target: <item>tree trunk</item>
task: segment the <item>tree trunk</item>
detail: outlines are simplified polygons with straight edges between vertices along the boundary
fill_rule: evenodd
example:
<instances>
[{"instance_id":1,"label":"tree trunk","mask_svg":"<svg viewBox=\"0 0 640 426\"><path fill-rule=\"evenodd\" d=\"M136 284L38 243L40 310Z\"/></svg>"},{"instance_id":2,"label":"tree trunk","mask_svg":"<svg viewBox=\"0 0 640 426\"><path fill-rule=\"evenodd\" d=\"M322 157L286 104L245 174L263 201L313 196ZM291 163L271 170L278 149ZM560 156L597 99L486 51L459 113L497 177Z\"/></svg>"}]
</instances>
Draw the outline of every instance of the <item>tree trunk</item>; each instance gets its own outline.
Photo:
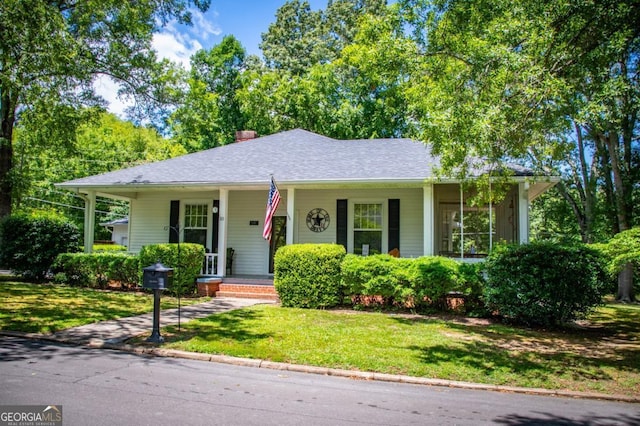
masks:
<instances>
[{"instance_id":1,"label":"tree trunk","mask_svg":"<svg viewBox=\"0 0 640 426\"><path fill-rule=\"evenodd\" d=\"M616 300L621 302L630 303L635 301L635 296L633 286L633 280L634 268L632 263L627 263L619 274L618 277L618 291L617 295Z\"/></svg>"},{"instance_id":2,"label":"tree trunk","mask_svg":"<svg viewBox=\"0 0 640 426\"><path fill-rule=\"evenodd\" d=\"M12 201L13 181L11 174L12 168L12 159L13 155L12 138L13 129L15 118L15 105L8 93L0 88L0 219L11 214Z\"/></svg>"},{"instance_id":3,"label":"tree trunk","mask_svg":"<svg viewBox=\"0 0 640 426\"><path fill-rule=\"evenodd\" d=\"M603 135L604 141L608 150L609 157L613 174L613 181L615 192L616 209L619 228L620 232L630 229L632 221L632 207L629 201L631 199L628 186L630 169L626 161L631 159L626 156L627 148L623 147L624 156L622 161L620 161L618 136L612 133L607 136ZM631 302L635 301L635 296L633 290L633 281L634 269L632 263L627 263L618 276L618 292L616 300L624 302ZM626 141L623 141L623 145L626 145Z\"/></svg>"}]
</instances>

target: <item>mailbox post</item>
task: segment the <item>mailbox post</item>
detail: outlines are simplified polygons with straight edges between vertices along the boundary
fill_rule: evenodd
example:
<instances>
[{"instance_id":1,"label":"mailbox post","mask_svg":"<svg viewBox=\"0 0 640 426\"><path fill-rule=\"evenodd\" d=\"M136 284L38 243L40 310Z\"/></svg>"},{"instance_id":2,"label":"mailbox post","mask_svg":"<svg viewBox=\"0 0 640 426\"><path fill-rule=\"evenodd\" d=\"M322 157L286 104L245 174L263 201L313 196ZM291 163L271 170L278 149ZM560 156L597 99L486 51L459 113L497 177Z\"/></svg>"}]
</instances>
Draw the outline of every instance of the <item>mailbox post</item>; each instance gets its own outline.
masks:
<instances>
[{"instance_id":1,"label":"mailbox post","mask_svg":"<svg viewBox=\"0 0 640 426\"><path fill-rule=\"evenodd\" d=\"M162 343L164 340L160 334L160 291L170 287L173 281L173 269L167 267L158 261L156 264L143 268L143 288L153 289L154 293L154 305L153 324L152 335L145 341L155 343Z\"/></svg>"}]
</instances>

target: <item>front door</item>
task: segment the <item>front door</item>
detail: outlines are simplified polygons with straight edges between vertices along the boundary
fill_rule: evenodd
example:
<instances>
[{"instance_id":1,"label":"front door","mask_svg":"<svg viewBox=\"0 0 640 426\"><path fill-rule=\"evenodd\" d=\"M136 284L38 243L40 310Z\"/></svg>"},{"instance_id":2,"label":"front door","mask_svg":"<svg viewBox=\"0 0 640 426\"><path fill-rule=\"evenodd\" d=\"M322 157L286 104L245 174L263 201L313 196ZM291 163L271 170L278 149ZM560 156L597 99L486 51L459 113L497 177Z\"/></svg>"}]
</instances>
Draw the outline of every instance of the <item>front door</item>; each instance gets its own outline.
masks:
<instances>
[{"instance_id":1,"label":"front door","mask_svg":"<svg viewBox=\"0 0 640 426\"><path fill-rule=\"evenodd\" d=\"M275 254L278 249L286 244L286 216L274 216L272 219L272 224L270 245L269 262L269 273L274 273L274 258Z\"/></svg>"}]
</instances>

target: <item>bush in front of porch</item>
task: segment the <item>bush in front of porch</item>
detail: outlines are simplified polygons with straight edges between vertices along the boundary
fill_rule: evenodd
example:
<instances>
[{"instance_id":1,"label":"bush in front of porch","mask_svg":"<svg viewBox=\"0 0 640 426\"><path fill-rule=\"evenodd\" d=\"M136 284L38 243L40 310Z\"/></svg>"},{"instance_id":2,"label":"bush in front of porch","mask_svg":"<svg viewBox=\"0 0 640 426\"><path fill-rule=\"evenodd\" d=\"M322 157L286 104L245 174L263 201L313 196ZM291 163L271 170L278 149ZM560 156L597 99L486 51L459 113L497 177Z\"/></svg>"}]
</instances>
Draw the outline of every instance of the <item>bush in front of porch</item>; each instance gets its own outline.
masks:
<instances>
[{"instance_id":1,"label":"bush in front of porch","mask_svg":"<svg viewBox=\"0 0 640 426\"><path fill-rule=\"evenodd\" d=\"M274 285L283 307L296 307L316 309L333 307L342 303L343 295L340 270L340 266L346 252L342 245L334 244L294 244L281 247L276 253L274 262Z\"/></svg>"},{"instance_id":2,"label":"bush in front of porch","mask_svg":"<svg viewBox=\"0 0 640 426\"><path fill-rule=\"evenodd\" d=\"M396 308L408 308L420 310L446 310L452 308L468 311L482 305L479 300L482 293L483 281L480 264L466 264L447 258L436 256L426 256L418 258L398 258L385 254L363 256L347 254L341 264L341 272L346 294L350 295L354 307L378 306ZM464 304L451 302L451 298L464 300Z\"/></svg>"},{"instance_id":3,"label":"bush in front of porch","mask_svg":"<svg viewBox=\"0 0 640 426\"><path fill-rule=\"evenodd\" d=\"M142 268L152 265L159 262L166 266L174 269L173 282L170 290L173 295L193 295L196 291L196 278L200 273L205 255L205 247L199 244L189 243L174 244L170 243L163 244L154 244L143 246L139 254L140 268L140 274L142 274ZM142 276L140 276L140 282L142 282Z\"/></svg>"}]
</instances>

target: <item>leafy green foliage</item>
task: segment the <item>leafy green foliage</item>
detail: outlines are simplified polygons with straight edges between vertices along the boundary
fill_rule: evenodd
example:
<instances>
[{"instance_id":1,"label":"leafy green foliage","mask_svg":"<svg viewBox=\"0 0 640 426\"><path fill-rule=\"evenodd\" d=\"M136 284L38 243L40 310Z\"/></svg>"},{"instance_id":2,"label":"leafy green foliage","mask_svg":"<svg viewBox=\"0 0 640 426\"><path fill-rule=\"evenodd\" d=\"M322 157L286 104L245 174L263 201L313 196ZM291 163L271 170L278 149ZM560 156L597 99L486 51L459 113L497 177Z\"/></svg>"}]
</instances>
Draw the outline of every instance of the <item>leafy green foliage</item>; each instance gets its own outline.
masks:
<instances>
[{"instance_id":1,"label":"leafy green foliage","mask_svg":"<svg viewBox=\"0 0 640 426\"><path fill-rule=\"evenodd\" d=\"M414 261L412 267L413 273L412 286L415 292L416 300L419 306L424 305L426 301L432 306L441 309L446 308L446 296L460 287L462 282L459 272L459 262L452 259L441 257L421 257Z\"/></svg>"},{"instance_id":2,"label":"leafy green foliage","mask_svg":"<svg viewBox=\"0 0 640 426\"><path fill-rule=\"evenodd\" d=\"M617 234L607 243L595 244L591 246L601 252L607 262L607 270L611 276L613 281L621 272L625 271L632 276L631 283L620 284L620 278L618 282L617 299L627 302L631 302L635 300L635 296L640 290L640 228L636 227ZM629 286L625 291L621 291L622 286Z\"/></svg>"},{"instance_id":3,"label":"leafy green foliage","mask_svg":"<svg viewBox=\"0 0 640 426\"><path fill-rule=\"evenodd\" d=\"M190 23L192 6L204 11L209 7L209 0L144 0L140 1L90 0L79 2L27 0L8 0L0 2L0 14L2 21L0 28L0 178L0 218L11 213L15 173L12 142L14 126L20 121L29 122L32 129L42 129L34 134L39 146L73 146L75 129L87 118L82 116L84 107L102 108L105 102L94 94L93 82L99 76L108 76L120 84L119 95L133 97L142 109L150 110L169 101L163 88L169 81L164 74L170 67L167 62L158 62L152 43L152 33L175 17L182 23Z\"/></svg>"},{"instance_id":4,"label":"leafy green foliage","mask_svg":"<svg viewBox=\"0 0 640 426\"><path fill-rule=\"evenodd\" d=\"M75 194L55 189L53 185L58 182L107 172L152 161L162 160L184 154L186 150L175 142L164 138L153 129L137 126L130 122L124 121L112 114L94 112L93 119L78 126L73 133L73 139L78 143L72 147L59 146L55 144L43 146L38 141L39 135L32 127L42 126L39 122L23 121L15 133L14 148L18 160L16 164L16 184L14 194L14 208L18 211L29 211L35 208L47 208L61 212L80 225L83 221L83 213L79 208L84 208L84 201ZM101 212L96 222L96 233L105 229L98 224L128 215L128 205L124 202L98 198L97 211L102 212L112 212L113 216Z\"/></svg>"},{"instance_id":5,"label":"leafy green foliage","mask_svg":"<svg viewBox=\"0 0 640 426\"><path fill-rule=\"evenodd\" d=\"M505 319L532 325L551 326L562 325L576 319L583 317L595 307L602 304L602 298L606 290L607 277L604 268L604 261L597 251L585 245L562 246L547 242L540 242L519 246L505 246L495 250L489 257L486 263L488 278L484 294L487 307L491 310L496 311Z\"/></svg>"},{"instance_id":6,"label":"leafy green foliage","mask_svg":"<svg viewBox=\"0 0 640 426\"><path fill-rule=\"evenodd\" d=\"M344 246L333 244L294 244L281 247L276 253L274 262L274 285L283 306L315 309L332 307L342 303L343 292L340 277L340 265L345 253Z\"/></svg>"},{"instance_id":7,"label":"leafy green foliage","mask_svg":"<svg viewBox=\"0 0 640 426\"><path fill-rule=\"evenodd\" d=\"M465 297L465 310L470 311L479 307L484 280L479 266L461 263L451 259L440 257L421 257L416 259L396 258L386 254L363 256L348 254L343 261L341 269L346 294L352 295L352 300L357 304L368 304L375 299L378 303L388 306L412 307L419 309L428 309L447 310L447 297L453 294Z\"/></svg>"},{"instance_id":8,"label":"leafy green foliage","mask_svg":"<svg viewBox=\"0 0 640 426\"><path fill-rule=\"evenodd\" d=\"M234 36L226 36L221 43L208 50L199 50L192 58L188 92L181 105L171 116L170 122L176 140L189 151L197 151L223 145L234 141L236 131L245 129L246 120L241 109L237 93L241 86L241 72L245 67L246 53L239 41Z\"/></svg>"},{"instance_id":9,"label":"leafy green foliage","mask_svg":"<svg viewBox=\"0 0 640 426\"><path fill-rule=\"evenodd\" d=\"M127 247L121 245L115 244L94 244L93 248L93 252L119 252L126 251Z\"/></svg>"},{"instance_id":10,"label":"leafy green foliage","mask_svg":"<svg viewBox=\"0 0 640 426\"><path fill-rule=\"evenodd\" d=\"M640 226L617 234L606 244L602 244L599 246L609 261L608 264L609 270L612 274L616 274L621 271L624 266L628 263L632 263L635 268L640 268Z\"/></svg>"},{"instance_id":11,"label":"leafy green foliage","mask_svg":"<svg viewBox=\"0 0 640 426\"><path fill-rule=\"evenodd\" d=\"M416 299L416 291L412 288L409 267L411 263L411 259L398 258L385 254L362 256L349 254L344 257L341 267L342 279L344 283L346 294L355 296L355 302L359 303L362 296L374 296L382 298L382 304L390 306L397 303L404 305Z\"/></svg>"},{"instance_id":12,"label":"leafy green foliage","mask_svg":"<svg viewBox=\"0 0 640 426\"><path fill-rule=\"evenodd\" d=\"M0 223L0 264L25 277L40 280L44 279L51 267L56 257L61 253L79 251L79 231L75 225L57 216L42 214L7 216Z\"/></svg>"},{"instance_id":13,"label":"leafy green foliage","mask_svg":"<svg viewBox=\"0 0 640 426\"><path fill-rule=\"evenodd\" d=\"M122 286L135 287L138 283L140 271L140 264L138 256L129 254L108 252L106 253L64 253L57 256L52 269L55 274L54 279L56 283L72 285L73 286L107 288L109 281L118 281Z\"/></svg>"},{"instance_id":14,"label":"leafy green foliage","mask_svg":"<svg viewBox=\"0 0 640 426\"><path fill-rule=\"evenodd\" d=\"M142 274L142 268L152 265L159 262L166 266L174 269L173 283L170 289L173 295L190 295L195 293L196 289L196 279L201 271L205 254L205 249L201 244L185 243L179 244L156 244L143 246L139 254L139 260L141 269L140 274ZM140 275L140 282L142 282L142 275Z\"/></svg>"}]
</instances>

